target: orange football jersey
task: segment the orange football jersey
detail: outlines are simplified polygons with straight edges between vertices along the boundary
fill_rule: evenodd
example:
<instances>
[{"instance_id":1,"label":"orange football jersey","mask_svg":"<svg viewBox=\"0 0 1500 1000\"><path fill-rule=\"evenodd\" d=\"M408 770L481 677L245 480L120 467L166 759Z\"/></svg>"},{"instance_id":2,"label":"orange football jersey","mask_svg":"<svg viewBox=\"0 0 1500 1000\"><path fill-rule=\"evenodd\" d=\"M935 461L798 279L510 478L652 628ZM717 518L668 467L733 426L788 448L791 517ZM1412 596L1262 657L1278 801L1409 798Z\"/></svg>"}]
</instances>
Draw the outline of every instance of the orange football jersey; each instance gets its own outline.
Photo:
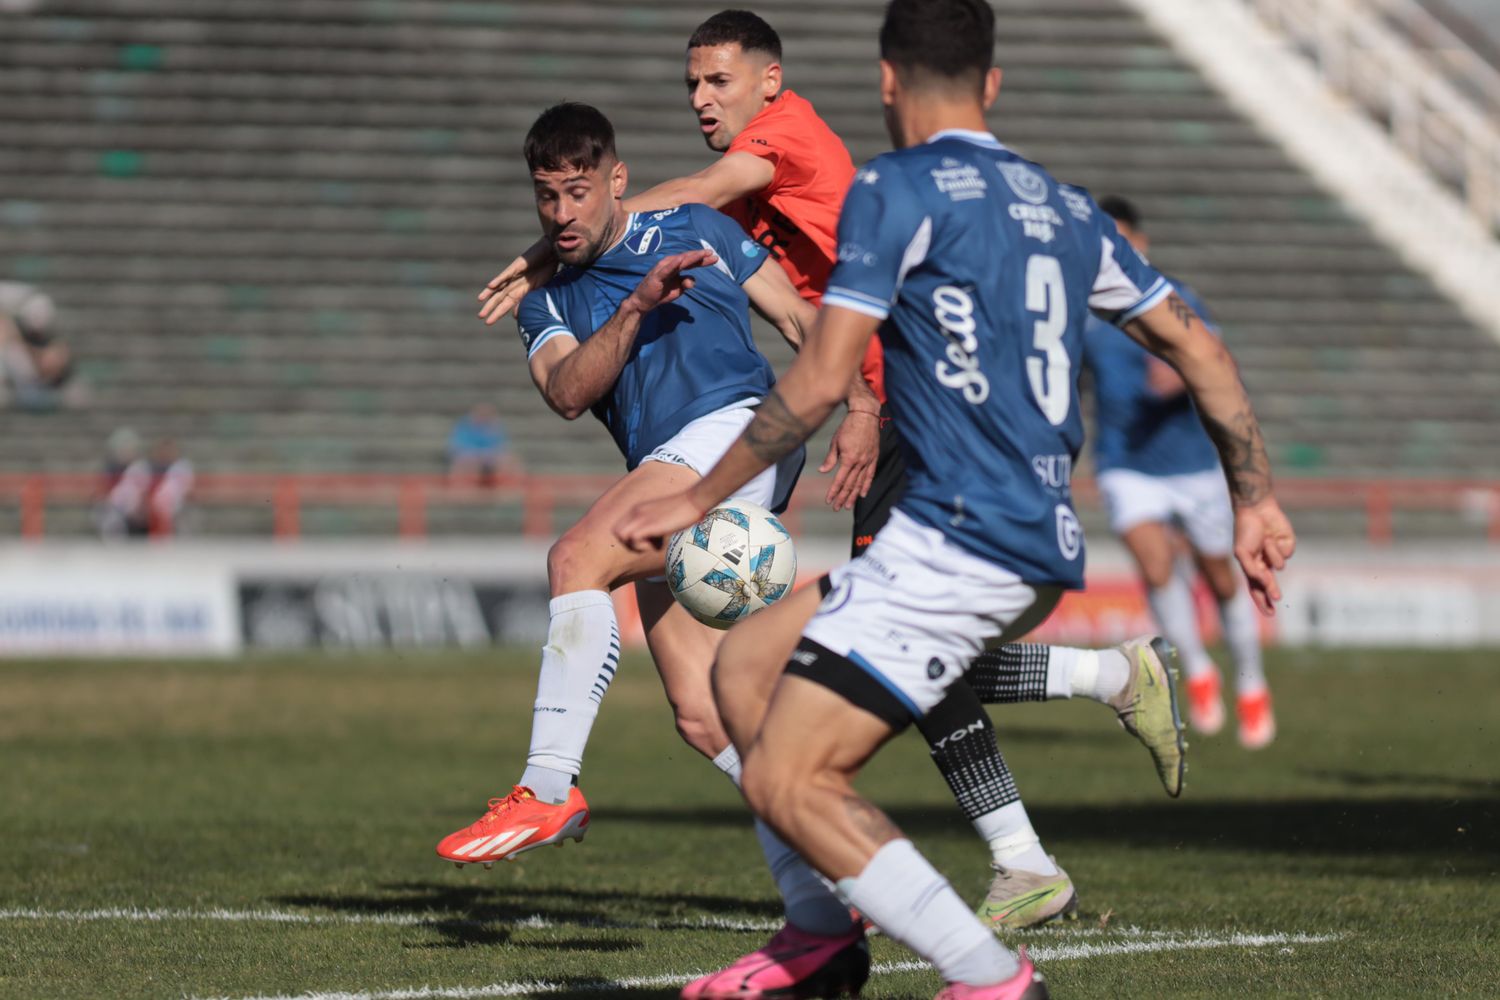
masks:
<instances>
[{"instance_id":1,"label":"orange football jersey","mask_svg":"<svg viewBox=\"0 0 1500 1000\"><path fill-rule=\"evenodd\" d=\"M755 195L724 206L723 211L735 220L781 264L801 296L818 305L837 256L837 223L843 202L856 168L843 143L807 101L788 89L751 120L725 153L745 152L770 161L776 171L770 184ZM878 338L873 338L860 370L876 395L884 402L883 363Z\"/></svg>"}]
</instances>

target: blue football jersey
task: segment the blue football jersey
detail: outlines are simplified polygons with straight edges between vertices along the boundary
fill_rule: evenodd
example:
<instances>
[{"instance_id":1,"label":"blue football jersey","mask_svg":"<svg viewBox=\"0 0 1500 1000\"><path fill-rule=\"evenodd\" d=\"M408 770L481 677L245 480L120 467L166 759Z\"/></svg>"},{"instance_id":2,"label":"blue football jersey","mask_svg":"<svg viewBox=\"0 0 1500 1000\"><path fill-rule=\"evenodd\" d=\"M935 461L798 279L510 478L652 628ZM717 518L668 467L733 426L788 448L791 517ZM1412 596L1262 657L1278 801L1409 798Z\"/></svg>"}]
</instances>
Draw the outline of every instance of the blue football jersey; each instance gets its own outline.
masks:
<instances>
[{"instance_id":1,"label":"blue football jersey","mask_svg":"<svg viewBox=\"0 0 1500 1000\"><path fill-rule=\"evenodd\" d=\"M1187 392L1167 398L1158 397L1147 385L1148 351L1112 325L1091 317L1084 336L1085 364L1093 375L1096 409L1095 419L1094 458L1097 470L1125 469L1153 476L1183 475L1218 469L1219 457ZM1175 288L1211 330L1217 331L1198 296L1185 284L1174 281Z\"/></svg>"},{"instance_id":2,"label":"blue football jersey","mask_svg":"<svg viewBox=\"0 0 1500 1000\"><path fill-rule=\"evenodd\" d=\"M1172 287L1127 244L1085 190L1057 183L1045 170L1003 147L990 134L947 130L923 145L882 155L858 171L845 203L839 227L839 258L823 302L881 318L887 393L910 473L907 490L898 507L920 523L942 531L951 542L1032 582L1078 588L1083 582L1083 537L1071 501L1071 473L1084 434L1077 399L1084 322L1091 308L1124 322L1165 299Z\"/></svg>"},{"instance_id":3,"label":"blue football jersey","mask_svg":"<svg viewBox=\"0 0 1500 1000\"><path fill-rule=\"evenodd\" d=\"M587 268L563 267L550 283L529 293L521 303L517 322L528 357L553 337L568 336L582 343L606 323L654 265L668 255L708 248L720 258L715 265L692 270L695 285L678 299L643 316L631 354L611 391L591 409L609 430L630 469L693 420L741 401L766 396L774 382L772 367L752 342L748 298L741 286L769 259L764 249L749 239L735 222L710 207L694 204L660 212L631 214L624 237Z\"/></svg>"}]
</instances>

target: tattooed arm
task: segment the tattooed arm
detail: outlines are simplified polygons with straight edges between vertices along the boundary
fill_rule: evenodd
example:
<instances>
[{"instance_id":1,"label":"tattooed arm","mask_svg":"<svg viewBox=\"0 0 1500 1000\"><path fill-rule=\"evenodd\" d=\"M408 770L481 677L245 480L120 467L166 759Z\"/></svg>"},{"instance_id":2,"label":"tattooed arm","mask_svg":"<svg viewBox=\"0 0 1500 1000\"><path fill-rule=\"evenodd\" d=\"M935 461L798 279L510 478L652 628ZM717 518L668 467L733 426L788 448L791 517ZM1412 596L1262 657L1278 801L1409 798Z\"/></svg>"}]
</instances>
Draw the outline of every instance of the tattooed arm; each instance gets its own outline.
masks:
<instances>
[{"instance_id":1,"label":"tattooed arm","mask_svg":"<svg viewBox=\"0 0 1500 1000\"><path fill-rule=\"evenodd\" d=\"M616 535L635 552L660 544L664 537L686 526L765 469L781 460L807 440L845 399L870 337L877 331L879 320L839 306L825 306L788 371L762 403L746 430L715 467L685 493L636 506L615 526Z\"/></svg>"},{"instance_id":2,"label":"tattooed arm","mask_svg":"<svg viewBox=\"0 0 1500 1000\"><path fill-rule=\"evenodd\" d=\"M1126 332L1177 370L1193 398L1206 429L1219 453L1236 511L1235 552L1251 584L1253 597L1262 611L1269 614L1280 593L1275 576L1295 550L1295 534L1275 499L1269 460L1259 426L1231 354L1180 296L1175 293L1125 326Z\"/></svg>"}]
</instances>

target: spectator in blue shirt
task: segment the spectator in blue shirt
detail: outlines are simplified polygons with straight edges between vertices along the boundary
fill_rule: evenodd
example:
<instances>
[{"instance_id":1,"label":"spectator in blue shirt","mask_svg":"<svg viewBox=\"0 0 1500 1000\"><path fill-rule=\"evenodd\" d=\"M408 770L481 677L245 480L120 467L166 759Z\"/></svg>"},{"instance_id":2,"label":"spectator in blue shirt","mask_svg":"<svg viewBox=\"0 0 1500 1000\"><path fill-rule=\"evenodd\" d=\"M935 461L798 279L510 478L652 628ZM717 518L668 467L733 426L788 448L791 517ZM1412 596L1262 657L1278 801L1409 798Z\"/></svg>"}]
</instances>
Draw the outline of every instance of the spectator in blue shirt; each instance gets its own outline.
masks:
<instances>
[{"instance_id":1,"label":"spectator in blue shirt","mask_svg":"<svg viewBox=\"0 0 1500 1000\"><path fill-rule=\"evenodd\" d=\"M516 462L509 448L509 440L495 406L488 403L478 403L462 418L455 423L448 441L449 477L454 483L491 485L502 474L515 472Z\"/></svg>"}]
</instances>

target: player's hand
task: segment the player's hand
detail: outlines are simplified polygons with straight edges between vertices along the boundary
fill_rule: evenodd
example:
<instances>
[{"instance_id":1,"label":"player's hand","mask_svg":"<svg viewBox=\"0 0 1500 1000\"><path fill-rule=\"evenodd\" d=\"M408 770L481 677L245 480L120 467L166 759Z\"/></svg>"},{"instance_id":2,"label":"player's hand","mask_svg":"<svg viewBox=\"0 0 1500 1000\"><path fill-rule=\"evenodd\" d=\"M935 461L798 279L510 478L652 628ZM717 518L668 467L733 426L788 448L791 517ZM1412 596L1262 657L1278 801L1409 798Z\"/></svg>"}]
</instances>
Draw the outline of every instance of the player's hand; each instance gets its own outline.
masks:
<instances>
[{"instance_id":1,"label":"player's hand","mask_svg":"<svg viewBox=\"0 0 1500 1000\"><path fill-rule=\"evenodd\" d=\"M1234 553L1246 576L1253 601L1264 615L1275 615L1274 603L1282 598L1276 575L1295 551L1296 541L1293 527L1274 497L1269 496L1255 504L1236 508Z\"/></svg>"},{"instance_id":2,"label":"player's hand","mask_svg":"<svg viewBox=\"0 0 1500 1000\"><path fill-rule=\"evenodd\" d=\"M634 553L641 553L661 549L672 534L701 520L707 510L694 501L688 492L643 502L629 509L613 528L618 540Z\"/></svg>"},{"instance_id":3,"label":"player's hand","mask_svg":"<svg viewBox=\"0 0 1500 1000\"><path fill-rule=\"evenodd\" d=\"M477 296L483 304L479 314L487 325L493 325L502 315L517 313L522 299L530 292L546 284L555 274L557 261L547 241L538 241L491 280Z\"/></svg>"},{"instance_id":4,"label":"player's hand","mask_svg":"<svg viewBox=\"0 0 1500 1000\"><path fill-rule=\"evenodd\" d=\"M642 280L630 297L643 313L674 301L695 285L695 279L683 273L692 269L715 264L720 259L712 250L703 249L672 255L660 260Z\"/></svg>"},{"instance_id":5,"label":"player's hand","mask_svg":"<svg viewBox=\"0 0 1500 1000\"><path fill-rule=\"evenodd\" d=\"M878 414L862 410L850 410L836 431L827 455L818 470L825 474L837 467L837 472L828 490L825 502L835 511L852 508L856 500L867 495L873 480L879 453L880 421Z\"/></svg>"}]
</instances>

